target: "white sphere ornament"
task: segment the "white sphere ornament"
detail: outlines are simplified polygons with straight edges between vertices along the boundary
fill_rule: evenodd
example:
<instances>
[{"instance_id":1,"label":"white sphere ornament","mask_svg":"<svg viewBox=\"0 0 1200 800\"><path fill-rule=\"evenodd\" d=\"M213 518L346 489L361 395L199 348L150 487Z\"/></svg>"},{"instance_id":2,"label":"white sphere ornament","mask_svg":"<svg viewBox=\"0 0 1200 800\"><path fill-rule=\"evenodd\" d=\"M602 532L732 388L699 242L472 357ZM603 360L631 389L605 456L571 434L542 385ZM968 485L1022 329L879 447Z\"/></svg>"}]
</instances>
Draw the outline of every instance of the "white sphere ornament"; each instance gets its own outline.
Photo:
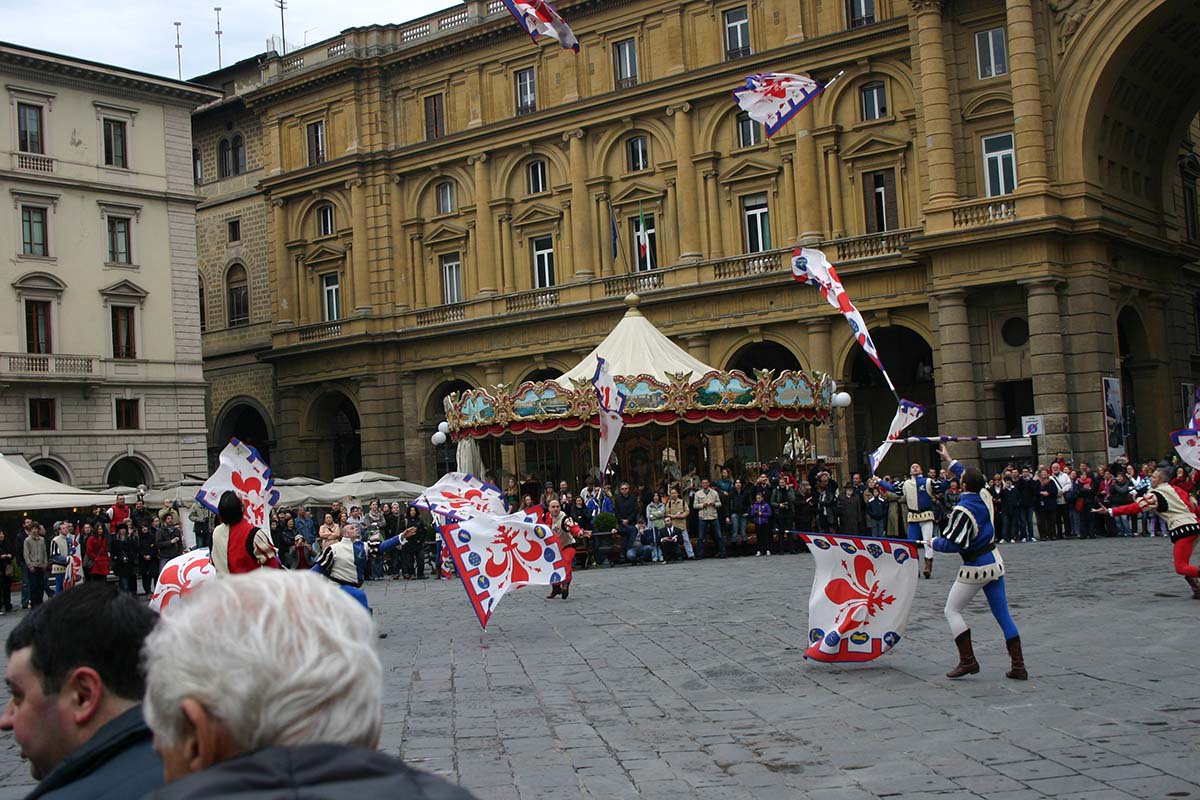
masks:
<instances>
[{"instance_id":1,"label":"white sphere ornament","mask_svg":"<svg viewBox=\"0 0 1200 800\"><path fill-rule=\"evenodd\" d=\"M850 407L852 403L852 399L849 393L845 392L837 392L832 399L832 405L837 408L846 408Z\"/></svg>"},{"instance_id":2,"label":"white sphere ornament","mask_svg":"<svg viewBox=\"0 0 1200 800\"><path fill-rule=\"evenodd\" d=\"M437 431L447 436L450 432L450 427L447 421L444 420L438 424Z\"/></svg>"},{"instance_id":3,"label":"white sphere ornament","mask_svg":"<svg viewBox=\"0 0 1200 800\"><path fill-rule=\"evenodd\" d=\"M447 440L447 435L440 430L432 435L431 440L433 444L439 446L445 444Z\"/></svg>"},{"instance_id":4,"label":"white sphere ornament","mask_svg":"<svg viewBox=\"0 0 1200 800\"><path fill-rule=\"evenodd\" d=\"M831 393L837 393L838 387L836 380L830 380Z\"/></svg>"}]
</instances>

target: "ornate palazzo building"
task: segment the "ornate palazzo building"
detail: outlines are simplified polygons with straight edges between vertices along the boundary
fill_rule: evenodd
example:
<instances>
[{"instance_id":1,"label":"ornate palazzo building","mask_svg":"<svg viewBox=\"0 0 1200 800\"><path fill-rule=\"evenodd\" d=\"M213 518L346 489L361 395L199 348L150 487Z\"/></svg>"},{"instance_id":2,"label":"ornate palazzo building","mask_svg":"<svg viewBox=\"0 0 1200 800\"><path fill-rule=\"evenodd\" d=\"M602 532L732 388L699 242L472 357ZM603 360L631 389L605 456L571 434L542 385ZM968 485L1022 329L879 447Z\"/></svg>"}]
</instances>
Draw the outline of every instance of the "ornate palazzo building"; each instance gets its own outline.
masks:
<instances>
[{"instance_id":1,"label":"ornate palazzo building","mask_svg":"<svg viewBox=\"0 0 1200 800\"><path fill-rule=\"evenodd\" d=\"M428 442L449 391L560 375L599 342L621 316L625 294L637 292L645 315L699 359L719 369L800 367L831 373L855 398L853 409L817 434L818 450L858 465L885 434L895 403L839 316L812 290L791 281L788 254L797 241L823 246L864 313L900 393L931 408L919 433L1018 434L1021 415L1044 415L1040 450L1100 461L1114 441L1142 458L1162 455L1200 368L1197 317L1196 111L1200 110L1200 8L1183 0L802 0L564 0L558 4L582 42L579 55L524 36L498 1L470 0L461 7L409 22L359 28L281 57L273 53L202 80L225 87L227 98L194 116L202 193L200 244L207 313L204 343L214 447L235 432L269 446L276 472L328 477L360 466L428 480L444 458ZM835 84L771 140L731 102L730 90L758 71L802 72ZM1123 387L1124 409L1107 423L1101 395L1104 377ZM522 464L555 463L555 447L526 441ZM749 431L721 434L723 453L747 453ZM893 449L886 470L931 454L912 446ZM241 217L242 244L230 242L225 222ZM1006 459L1013 450L987 450L986 460Z\"/></svg>"}]
</instances>

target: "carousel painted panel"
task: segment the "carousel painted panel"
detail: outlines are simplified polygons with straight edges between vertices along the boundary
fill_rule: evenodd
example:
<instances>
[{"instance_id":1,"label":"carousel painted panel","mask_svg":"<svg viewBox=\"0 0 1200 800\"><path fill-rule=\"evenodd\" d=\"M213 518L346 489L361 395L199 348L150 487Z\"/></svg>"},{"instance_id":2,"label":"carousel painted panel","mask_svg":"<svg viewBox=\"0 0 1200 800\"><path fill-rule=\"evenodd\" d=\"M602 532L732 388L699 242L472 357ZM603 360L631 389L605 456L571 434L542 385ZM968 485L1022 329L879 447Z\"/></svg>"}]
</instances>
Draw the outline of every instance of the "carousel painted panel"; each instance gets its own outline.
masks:
<instances>
[{"instance_id":1,"label":"carousel painted panel","mask_svg":"<svg viewBox=\"0 0 1200 800\"><path fill-rule=\"evenodd\" d=\"M718 409L729 410L737 408L749 408L755 406L755 384L740 371L730 372L711 372L701 378L694 386L694 393L692 399L692 406L697 409Z\"/></svg>"},{"instance_id":2,"label":"carousel painted panel","mask_svg":"<svg viewBox=\"0 0 1200 800\"><path fill-rule=\"evenodd\" d=\"M618 377L615 381L626 391L627 399L625 409L625 414L630 416L664 410L670 407L669 387L648 376L644 375L630 378Z\"/></svg>"},{"instance_id":3,"label":"carousel painted panel","mask_svg":"<svg viewBox=\"0 0 1200 800\"><path fill-rule=\"evenodd\" d=\"M559 419L571 416L575 401L572 393L552 381L534 383L528 382L521 384L513 394L512 411L514 420L540 420Z\"/></svg>"},{"instance_id":4,"label":"carousel painted panel","mask_svg":"<svg viewBox=\"0 0 1200 800\"><path fill-rule=\"evenodd\" d=\"M809 377L803 373L791 371L786 371L771 383L770 404L776 407L783 408L812 408L816 403L819 387L815 386Z\"/></svg>"}]
</instances>

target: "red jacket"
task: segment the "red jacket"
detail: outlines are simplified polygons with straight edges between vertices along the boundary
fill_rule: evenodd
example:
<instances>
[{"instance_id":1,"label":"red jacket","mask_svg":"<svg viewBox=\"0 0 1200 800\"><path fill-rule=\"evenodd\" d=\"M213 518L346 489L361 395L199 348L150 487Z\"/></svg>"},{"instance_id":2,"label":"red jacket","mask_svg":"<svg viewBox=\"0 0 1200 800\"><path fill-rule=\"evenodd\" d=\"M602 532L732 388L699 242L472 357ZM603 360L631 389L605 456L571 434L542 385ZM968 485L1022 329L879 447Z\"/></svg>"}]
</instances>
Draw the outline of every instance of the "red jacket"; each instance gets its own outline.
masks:
<instances>
[{"instance_id":1,"label":"red jacket","mask_svg":"<svg viewBox=\"0 0 1200 800\"><path fill-rule=\"evenodd\" d=\"M106 576L110 573L110 557L107 537L100 534L94 534L87 539L86 554L92 561L91 567L86 571L90 574Z\"/></svg>"},{"instance_id":2,"label":"red jacket","mask_svg":"<svg viewBox=\"0 0 1200 800\"><path fill-rule=\"evenodd\" d=\"M118 525L128 520L130 515L130 507L126 504L122 504L118 505L114 504L111 508L111 530L115 531Z\"/></svg>"}]
</instances>

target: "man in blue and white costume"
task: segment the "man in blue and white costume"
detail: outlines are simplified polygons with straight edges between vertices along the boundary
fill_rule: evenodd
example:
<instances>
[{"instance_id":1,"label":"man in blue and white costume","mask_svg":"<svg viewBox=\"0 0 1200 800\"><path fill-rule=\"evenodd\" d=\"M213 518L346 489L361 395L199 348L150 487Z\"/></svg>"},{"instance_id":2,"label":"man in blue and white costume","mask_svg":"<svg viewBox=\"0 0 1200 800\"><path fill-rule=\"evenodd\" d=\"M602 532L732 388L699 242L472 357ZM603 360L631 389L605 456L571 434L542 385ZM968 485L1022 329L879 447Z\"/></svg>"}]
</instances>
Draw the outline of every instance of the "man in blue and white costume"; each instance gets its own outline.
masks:
<instances>
[{"instance_id":1,"label":"man in blue and white costume","mask_svg":"<svg viewBox=\"0 0 1200 800\"><path fill-rule=\"evenodd\" d=\"M904 499L907 510L907 537L911 542L924 542L924 577L929 580L932 571L934 528L934 494L946 491L950 481L940 481L926 477L920 464L915 463L910 466L910 477L897 486L881 479L877 484L889 491L901 495ZM961 478L964 468L956 461L950 460L944 444L939 451L945 461L949 461L949 469L957 478Z\"/></svg>"},{"instance_id":2,"label":"man in blue and white costume","mask_svg":"<svg viewBox=\"0 0 1200 800\"><path fill-rule=\"evenodd\" d=\"M410 528L398 535L379 543L365 543L361 541L359 527L354 524L345 524L342 529L342 538L329 546L321 553L311 571L322 573L341 586L344 591L364 606L367 610L371 610L366 594L361 588L365 580L368 557L389 552L399 546L403 540L415 532L415 528Z\"/></svg>"},{"instance_id":3,"label":"man in blue and white costume","mask_svg":"<svg viewBox=\"0 0 1200 800\"><path fill-rule=\"evenodd\" d=\"M1024 664L1019 632L1009 612L1006 595L1004 562L994 543L994 526L991 508L981 495L987 481L978 469L971 468L961 472L963 490L959 504L952 509L944 534L932 543L938 552L959 554L964 561L948 596L944 612L959 651L959 664L946 675L951 679L980 672L980 666L973 653L970 629L961 614L982 587L993 615L1003 631L1012 667L1005 675L1010 679L1024 680L1029 677ZM949 462L949 454L943 446L942 457Z\"/></svg>"}]
</instances>

